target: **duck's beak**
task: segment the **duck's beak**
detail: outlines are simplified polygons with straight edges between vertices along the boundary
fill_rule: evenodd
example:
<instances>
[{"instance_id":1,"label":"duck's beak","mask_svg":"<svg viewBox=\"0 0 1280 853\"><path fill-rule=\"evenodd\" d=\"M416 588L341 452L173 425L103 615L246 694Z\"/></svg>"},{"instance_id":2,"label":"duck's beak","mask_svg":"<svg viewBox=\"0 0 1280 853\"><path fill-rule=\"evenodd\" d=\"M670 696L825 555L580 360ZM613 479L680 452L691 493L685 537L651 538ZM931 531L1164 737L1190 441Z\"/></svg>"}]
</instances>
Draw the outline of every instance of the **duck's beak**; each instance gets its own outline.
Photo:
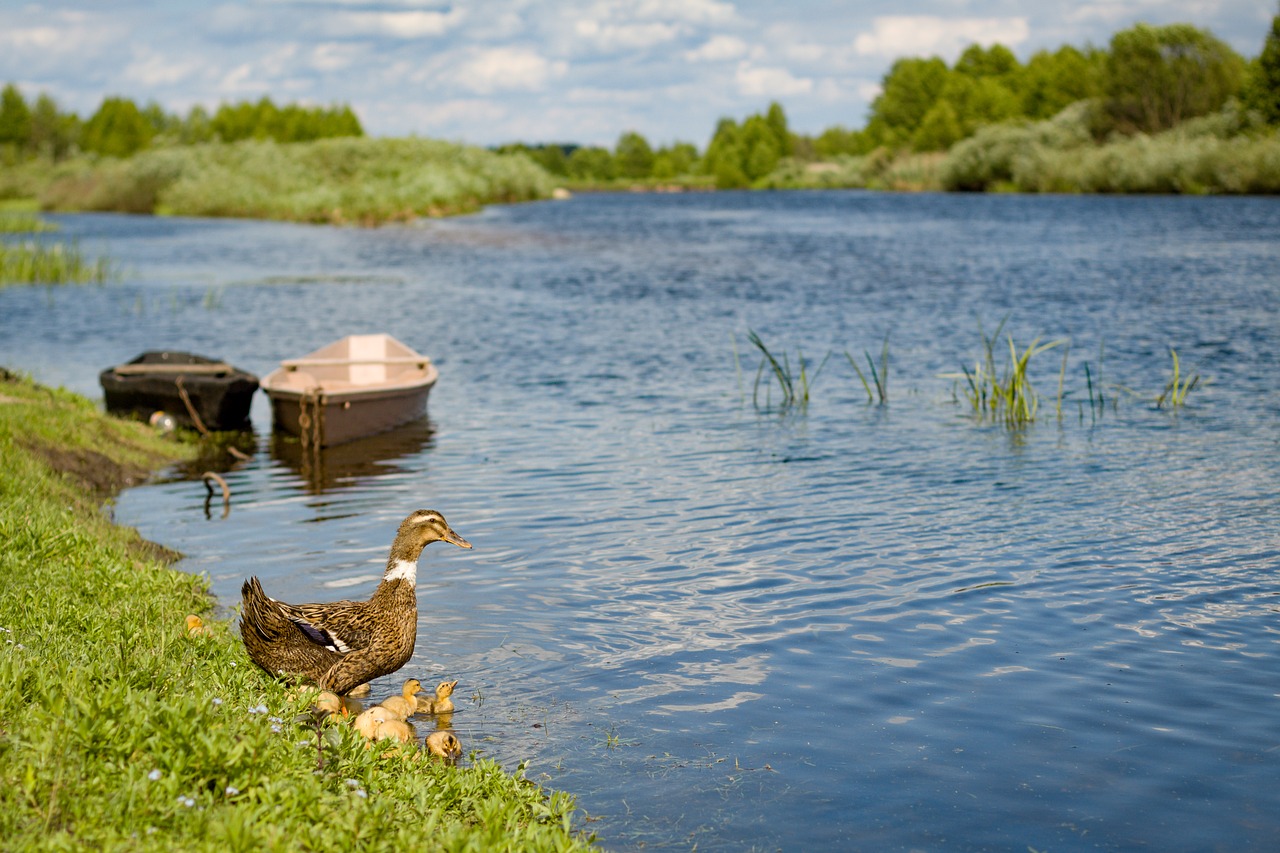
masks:
<instances>
[{"instance_id":1,"label":"duck's beak","mask_svg":"<svg viewBox=\"0 0 1280 853\"><path fill-rule=\"evenodd\" d=\"M458 535L452 529L448 529L443 536L444 541L449 542L461 548L470 549L473 547L469 542Z\"/></svg>"}]
</instances>

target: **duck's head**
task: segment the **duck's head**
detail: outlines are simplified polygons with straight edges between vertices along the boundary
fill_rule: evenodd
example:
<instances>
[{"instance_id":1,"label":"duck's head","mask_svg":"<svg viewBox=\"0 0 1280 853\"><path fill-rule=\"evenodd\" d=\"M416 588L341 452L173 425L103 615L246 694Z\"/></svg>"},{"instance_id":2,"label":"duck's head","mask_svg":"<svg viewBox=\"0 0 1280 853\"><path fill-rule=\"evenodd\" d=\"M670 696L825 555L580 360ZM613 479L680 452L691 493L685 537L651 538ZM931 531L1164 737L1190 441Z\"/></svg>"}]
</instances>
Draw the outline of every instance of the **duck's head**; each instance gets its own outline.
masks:
<instances>
[{"instance_id":1,"label":"duck's head","mask_svg":"<svg viewBox=\"0 0 1280 853\"><path fill-rule=\"evenodd\" d=\"M442 699L451 696L457 684L457 680L451 681L443 681L438 684L435 691L435 695L437 699Z\"/></svg>"},{"instance_id":2,"label":"duck's head","mask_svg":"<svg viewBox=\"0 0 1280 853\"><path fill-rule=\"evenodd\" d=\"M405 681L402 690L403 698L410 699L422 690L422 686L419 680L415 678L410 678Z\"/></svg>"},{"instance_id":3,"label":"duck's head","mask_svg":"<svg viewBox=\"0 0 1280 853\"><path fill-rule=\"evenodd\" d=\"M462 747L460 742L454 734L448 731L435 731L426 737L425 746L429 754L440 757L451 763L455 762L462 756Z\"/></svg>"},{"instance_id":4,"label":"duck's head","mask_svg":"<svg viewBox=\"0 0 1280 853\"><path fill-rule=\"evenodd\" d=\"M470 543L454 532L441 514L433 510L418 510L411 514L400 524L391 555L392 560L416 561L423 548L430 543L437 541L444 541L466 549L473 548Z\"/></svg>"}]
</instances>

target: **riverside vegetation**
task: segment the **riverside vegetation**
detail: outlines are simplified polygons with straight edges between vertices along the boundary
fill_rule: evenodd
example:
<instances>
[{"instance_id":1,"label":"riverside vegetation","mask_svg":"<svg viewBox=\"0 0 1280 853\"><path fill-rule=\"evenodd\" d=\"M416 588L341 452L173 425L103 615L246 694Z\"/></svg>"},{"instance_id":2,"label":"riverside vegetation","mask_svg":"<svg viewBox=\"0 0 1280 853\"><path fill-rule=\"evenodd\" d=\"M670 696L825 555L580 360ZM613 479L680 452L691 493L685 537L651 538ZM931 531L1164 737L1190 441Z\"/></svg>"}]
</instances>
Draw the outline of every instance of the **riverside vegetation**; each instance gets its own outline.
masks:
<instances>
[{"instance_id":1,"label":"riverside vegetation","mask_svg":"<svg viewBox=\"0 0 1280 853\"><path fill-rule=\"evenodd\" d=\"M106 418L86 399L0 371L0 534L6 546L0 551L0 677L0 834L10 850L86 848L261 850L343 848L398 849L425 844L435 849L586 850L590 842L574 829L572 799L545 791L481 758L461 768L364 749L348 726L319 726L308 713L311 692L294 692L257 672L225 622L216 622L209 634L189 635L183 615L208 612L213 606L204 580L167 567L176 556L113 524L100 505L117 487L138 481L159 464L195 453L190 446L161 439L140 424Z\"/></svg>"}]
</instances>

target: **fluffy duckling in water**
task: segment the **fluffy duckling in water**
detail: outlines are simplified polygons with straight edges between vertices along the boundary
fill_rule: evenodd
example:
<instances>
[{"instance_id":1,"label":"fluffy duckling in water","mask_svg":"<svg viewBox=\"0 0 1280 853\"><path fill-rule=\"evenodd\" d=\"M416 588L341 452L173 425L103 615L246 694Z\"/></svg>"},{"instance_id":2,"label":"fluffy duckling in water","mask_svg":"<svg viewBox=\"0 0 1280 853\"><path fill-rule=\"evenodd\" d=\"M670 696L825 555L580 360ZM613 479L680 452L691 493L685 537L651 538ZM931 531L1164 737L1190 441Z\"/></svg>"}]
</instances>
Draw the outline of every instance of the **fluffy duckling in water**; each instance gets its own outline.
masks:
<instances>
[{"instance_id":1,"label":"fluffy duckling in water","mask_svg":"<svg viewBox=\"0 0 1280 853\"><path fill-rule=\"evenodd\" d=\"M434 696L428 697L417 697L417 712L422 713L444 714L452 712L455 708L450 698L458 681L441 681L436 687Z\"/></svg>"},{"instance_id":2,"label":"fluffy duckling in water","mask_svg":"<svg viewBox=\"0 0 1280 853\"><path fill-rule=\"evenodd\" d=\"M455 735L448 731L435 731L428 735L425 740L424 746L429 755L441 758L450 764L455 764L462 754L461 743Z\"/></svg>"},{"instance_id":3,"label":"fluffy duckling in water","mask_svg":"<svg viewBox=\"0 0 1280 853\"><path fill-rule=\"evenodd\" d=\"M381 703L382 707L386 708L402 721L418 712L419 705L415 695L423 690L420 681L415 678L410 678L405 681L402 690L402 695L389 697Z\"/></svg>"}]
</instances>

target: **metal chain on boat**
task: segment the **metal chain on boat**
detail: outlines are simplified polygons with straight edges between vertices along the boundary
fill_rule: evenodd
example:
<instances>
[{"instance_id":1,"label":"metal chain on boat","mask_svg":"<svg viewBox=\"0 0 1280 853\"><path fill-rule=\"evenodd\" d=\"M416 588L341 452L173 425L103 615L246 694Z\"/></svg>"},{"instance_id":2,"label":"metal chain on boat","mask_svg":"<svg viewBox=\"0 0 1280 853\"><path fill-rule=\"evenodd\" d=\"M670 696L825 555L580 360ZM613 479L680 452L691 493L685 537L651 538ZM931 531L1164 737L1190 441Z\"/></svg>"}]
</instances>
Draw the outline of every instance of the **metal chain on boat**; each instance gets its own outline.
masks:
<instances>
[{"instance_id":1,"label":"metal chain on boat","mask_svg":"<svg viewBox=\"0 0 1280 853\"><path fill-rule=\"evenodd\" d=\"M311 452L318 452L323 443L323 406L324 402L322 390L319 385L299 395L299 436L304 453Z\"/></svg>"}]
</instances>

